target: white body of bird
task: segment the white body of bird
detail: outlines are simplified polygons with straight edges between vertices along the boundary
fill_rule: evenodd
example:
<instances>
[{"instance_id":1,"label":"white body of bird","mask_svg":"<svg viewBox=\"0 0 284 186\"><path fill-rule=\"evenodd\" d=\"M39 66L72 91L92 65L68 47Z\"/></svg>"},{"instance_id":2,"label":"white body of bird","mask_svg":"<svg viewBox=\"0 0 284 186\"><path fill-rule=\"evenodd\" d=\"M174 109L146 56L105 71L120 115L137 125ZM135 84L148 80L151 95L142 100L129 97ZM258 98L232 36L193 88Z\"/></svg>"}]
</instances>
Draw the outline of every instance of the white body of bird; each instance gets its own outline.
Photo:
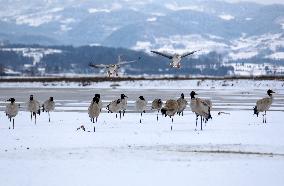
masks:
<instances>
[{"instance_id":1,"label":"white body of bird","mask_svg":"<svg viewBox=\"0 0 284 186\"><path fill-rule=\"evenodd\" d=\"M145 112L146 110L147 105L147 101L144 99L145 100L138 99L136 102L136 110L139 112Z\"/></svg>"},{"instance_id":2,"label":"white body of bird","mask_svg":"<svg viewBox=\"0 0 284 186\"><path fill-rule=\"evenodd\" d=\"M191 110L198 115L203 117L208 120L210 116L210 107L206 102L205 103L203 99L197 98L193 98L195 99L191 99L190 106Z\"/></svg>"},{"instance_id":3,"label":"white body of bird","mask_svg":"<svg viewBox=\"0 0 284 186\"><path fill-rule=\"evenodd\" d=\"M36 100L29 100L27 104L27 110L30 112L34 113L38 113L40 109L40 103Z\"/></svg>"},{"instance_id":4,"label":"white body of bird","mask_svg":"<svg viewBox=\"0 0 284 186\"><path fill-rule=\"evenodd\" d=\"M162 100L160 99L156 99L154 100L153 100L151 108L153 110L157 110L157 111L161 110L161 109L163 105Z\"/></svg>"},{"instance_id":5,"label":"white body of bird","mask_svg":"<svg viewBox=\"0 0 284 186\"><path fill-rule=\"evenodd\" d=\"M6 107L5 112L9 119L13 118L14 117L18 114L18 111L19 105L14 102L15 103L10 103L6 105Z\"/></svg>"},{"instance_id":6,"label":"white body of bird","mask_svg":"<svg viewBox=\"0 0 284 186\"><path fill-rule=\"evenodd\" d=\"M89 116L91 119L96 118L100 115L100 107L98 103L92 101L92 102L88 108L88 112Z\"/></svg>"},{"instance_id":7,"label":"white body of bird","mask_svg":"<svg viewBox=\"0 0 284 186\"><path fill-rule=\"evenodd\" d=\"M54 111L55 107L55 102L50 100L46 100L43 105L43 111L49 112Z\"/></svg>"},{"instance_id":8,"label":"white body of bird","mask_svg":"<svg viewBox=\"0 0 284 186\"><path fill-rule=\"evenodd\" d=\"M121 114L122 106L121 99L116 99L118 100L115 100L108 104L106 108L107 108L108 111L112 113L116 113L116 119L117 117L117 113L120 113L120 120L121 118Z\"/></svg>"}]
</instances>

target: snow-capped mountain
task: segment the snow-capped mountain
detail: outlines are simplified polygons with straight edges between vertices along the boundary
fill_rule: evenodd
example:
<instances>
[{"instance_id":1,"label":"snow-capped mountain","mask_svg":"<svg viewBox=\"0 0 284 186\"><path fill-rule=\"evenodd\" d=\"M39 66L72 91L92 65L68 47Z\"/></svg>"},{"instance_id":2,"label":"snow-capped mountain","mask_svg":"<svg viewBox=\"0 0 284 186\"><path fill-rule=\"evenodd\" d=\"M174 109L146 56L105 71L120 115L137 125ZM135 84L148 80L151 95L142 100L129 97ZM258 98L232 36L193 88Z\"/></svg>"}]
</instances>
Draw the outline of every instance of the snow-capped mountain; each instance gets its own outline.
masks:
<instances>
[{"instance_id":1,"label":"snow-capped mountain","mask_svg":"<svg viewBox=\"0 0 284 186\"><path fill-rule=\"evenodd\" d=\"M255 57L279 59L284 59L284 5L265 5L253 3L230 3L219 1L208 1L196 0L192 1L182 0L114 0L103 1L95 0L76 1L72 0L46 0L42 1L14 0L0 0L0 40L8 40L13 43L23 43L28 44L35 43L49 45L65 44L82 45L101 45L115 47L121 47L146 51L153 49L183 51L187 50L202 49L202 53L207 53L211 51L217 51L225 55L226 60L246 59Z\"/></svg>"}]
</instances>

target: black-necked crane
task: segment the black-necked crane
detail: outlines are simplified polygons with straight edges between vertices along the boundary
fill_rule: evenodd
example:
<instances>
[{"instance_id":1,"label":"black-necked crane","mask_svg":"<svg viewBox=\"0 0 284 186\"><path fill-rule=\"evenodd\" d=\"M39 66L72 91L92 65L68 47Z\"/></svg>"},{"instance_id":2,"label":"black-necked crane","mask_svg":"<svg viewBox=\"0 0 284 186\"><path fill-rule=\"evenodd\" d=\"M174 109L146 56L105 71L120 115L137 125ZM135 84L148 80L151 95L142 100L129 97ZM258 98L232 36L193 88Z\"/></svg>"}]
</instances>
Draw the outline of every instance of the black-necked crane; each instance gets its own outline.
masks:
<instances>
[{"instance_id":1,"label":"black-necked crane","mask_svg":"<svg viewBox=\"0 0 284 186\"><path fill-rule=\"evenodd\" d=\"M182 115L183 117L183 112L186 108L188 103L185 99L183 92L180 97L180 99L179 97L177 101L178 103L178 109L177 113L178 115Z\"/></svg>"},{"instance_id":2,"label":"black-necked crane","mask_svg":"<svg viewBox=\"0 0 284 186\"><path fill-rule=\"evenodd\" d=\"M199 95L193 91L192 91L190 95L191 96L191 100L190 105L192 112L194 112L196 115L196 126L197 128L197 124L198 116L200 116L201 124L201 130L203 130L202 122L203 118L204 118L207 123L208 119L212 119L211 114L211 108L209 104L210 104L209 102L199 98L196 98L195 95ZM211 104L212 106L212 103Z\"/></svg>"},{"instance_id":3,"label":"black-necked crane","mask_svg":"<svg viewBox=\"0 0 284 186\"><path fill-rule=\"evenodd\" d=\"M6 107L5 112L8 117L11 123L11 119L12 121L12 127L14 130L14 123L15 123L14 119L15 117L18 113L18 111L19 105L15 103L15 98L11 98L8 100L6 100L11 102L7 104ZM10 130L10 127L9 128Z\"/></svg>"},{"instance_id":4,"label":"black-necked crane","mask_svg":"<svg viewBox=\"0 0 284 186\"><path fill-rule=\"evenodd\" d=\"M35 125L36 123L36 115L39 114L40 116L40 103L36 100L34 99L33 95L30 95L29 101L28 101L27 105L27 109L31 114L31 121L33 116L35 117Z\"/></svg>"},{"instance_id":5,"label":"black-necked crane","mask_svg":"<svg viewBox=\"0 0 284 186\"><path fill-rule=\"evenodd\" d=\"M259 100L256 102L256 106L253 108L254 112L257 116L258 117L259 112L264 112L263 117L263 123L267 123L266 116L266 110L267 112L272 104L273 100L273 93L276 93L270 89L267 91L268 97L263 98Z\"/></svg>"},{"instance_id":6,"label":"black-necked crane","mask_svg":"<svg viewBox=\"0 0 284 186\"><path fill-rule=\"evenodd\" d=\"M136 110L141 113L140 123L142 123L142 117L143 113L144 113L146 112L147 102L143 96L139 96L139 98L136 102Z\"/></svg>"},{"instance_id":7,"label":"black-necked crane","mask_svg":"<svg viewBox=\"0 0 284 186\"><path fill-rule=\"evenodd\" d=\"M95 123L95 120L97 124L98 115L99 117L101 110L99 103L99 99L98 97L94 97L91 102L91 103L88 108L88 114L92 122ZM95 125L94 127L94 133L95 131Z\"/></svg>"},{"instance_id":8,"label":"black-necked crane","mask_svg":"<svg viewBox=\"0 0 284 186\"><path fill-rule=\"evenodd\" d=\"M157 122L159 118L158 116L161 109L163 105L163 103L161 99L157 98L158 99L154 99L152 103L151 109L157 111Z\"/></svg>"},{"instance_id":9,"label":"black-necked crane","mask_svg":"<svg viewBox=\"0 0 284 186\"><path fill-rule=\"evenodd\" d=\"M49 99L44 102L42 106L42 110L43 112L47 112L49 117L49 123L50 121L50 112L54 111L55 107L55 104L54 99L55 98L51 97Z\"/></svg>"}]
</instances>

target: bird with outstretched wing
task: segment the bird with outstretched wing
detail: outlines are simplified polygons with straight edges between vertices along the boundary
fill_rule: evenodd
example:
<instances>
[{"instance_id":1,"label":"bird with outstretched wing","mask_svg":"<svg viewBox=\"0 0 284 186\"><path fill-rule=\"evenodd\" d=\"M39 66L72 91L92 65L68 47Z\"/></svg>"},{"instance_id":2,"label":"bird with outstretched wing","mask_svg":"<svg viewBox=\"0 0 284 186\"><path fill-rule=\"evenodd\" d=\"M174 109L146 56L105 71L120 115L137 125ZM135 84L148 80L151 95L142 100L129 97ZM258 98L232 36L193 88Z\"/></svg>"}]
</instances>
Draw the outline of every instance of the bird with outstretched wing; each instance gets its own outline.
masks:
<instances>
[{"instance_id":1,"label":"bird with outstretched wing","mask_svg":"<svg viewBox=\"0 0 284 186\"><path fill-rule=\"evenodd\" d=\"M153 53L160 55L169 59L172 59L174 57L172 55L160 52L156 51L150 51Z\"/></svg>"}]
</instances>

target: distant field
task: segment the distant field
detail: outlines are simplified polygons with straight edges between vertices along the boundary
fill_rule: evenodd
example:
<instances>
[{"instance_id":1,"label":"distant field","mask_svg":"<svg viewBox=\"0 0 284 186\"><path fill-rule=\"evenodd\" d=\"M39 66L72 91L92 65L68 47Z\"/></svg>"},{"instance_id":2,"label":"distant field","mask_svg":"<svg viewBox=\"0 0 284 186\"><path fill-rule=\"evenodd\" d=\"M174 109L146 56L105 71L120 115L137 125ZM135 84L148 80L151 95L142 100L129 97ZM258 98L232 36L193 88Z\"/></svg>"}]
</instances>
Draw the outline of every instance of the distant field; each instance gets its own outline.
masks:
<instances>
[{"instance_id":1,"label":"distant field","mask_svg":"<svg viewBox=\"0 0 284 186\"><path fill-rule=\"evenodd\" d=\"M82 76L78 77L4 77L0 78L0 82L64 82L62 81L69 82L92 82L113 81L129 81L138 80L136 81L143 80L275 80L284 81L284 76L235 76L213 77L209 76L195 77L140 77L134 76L112 77L97 77Z\"/></svg>"}]
</instances>

